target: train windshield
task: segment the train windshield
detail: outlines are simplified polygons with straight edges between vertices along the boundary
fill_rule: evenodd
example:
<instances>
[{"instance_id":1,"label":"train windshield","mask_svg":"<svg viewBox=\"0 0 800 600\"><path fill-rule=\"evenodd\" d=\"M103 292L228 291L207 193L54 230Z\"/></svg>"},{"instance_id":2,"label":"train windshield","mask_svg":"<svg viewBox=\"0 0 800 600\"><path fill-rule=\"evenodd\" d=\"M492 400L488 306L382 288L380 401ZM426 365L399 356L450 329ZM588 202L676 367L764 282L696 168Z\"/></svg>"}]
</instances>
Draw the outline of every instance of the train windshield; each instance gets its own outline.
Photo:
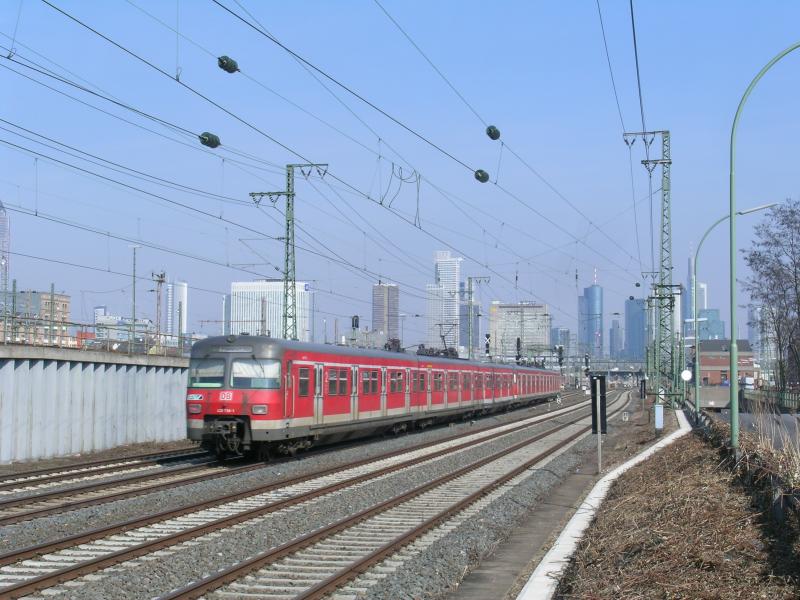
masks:
<instances>
[{"instance_id":1,"label":"train windshield","mask_svg":"<svg viewBox=\"0 0 800 600\"><path fill-rule=\"evenodd\" d=\"M192 388L219 388L223 387L224 381L225 359L203 358L201 359L191 359L189 367L189 382L188 386Z\"/></svg>"},{"instance_id":2,"label":"train windshield","mask_svg":"<svg viewBox=\"0 0 800 600\"><path fill-rule=\"evenodd\" d=\"M279 360L267 359L234 359L232 363L231 376L231 387L245 389L280 389L280 376L281 366Z\"/></svg>"}]
</instances>

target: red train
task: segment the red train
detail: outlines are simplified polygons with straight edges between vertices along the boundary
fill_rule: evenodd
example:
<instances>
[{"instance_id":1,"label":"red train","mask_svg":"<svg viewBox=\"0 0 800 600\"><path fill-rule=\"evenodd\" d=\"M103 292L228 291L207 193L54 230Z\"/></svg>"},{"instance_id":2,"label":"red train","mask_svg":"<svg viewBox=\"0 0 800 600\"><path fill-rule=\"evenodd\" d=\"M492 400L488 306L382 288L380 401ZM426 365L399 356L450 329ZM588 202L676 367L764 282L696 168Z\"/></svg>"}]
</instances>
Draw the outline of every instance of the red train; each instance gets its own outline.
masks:
<instances>
[{"instance_id":1,"label":"red train","mask_svg":"<svg viewBox=\"0 0 800 600\"><path fill-rule=\"evenodd\" d=\"M290 454L320 441L334 441L382 431L401 431L411 426L423 427L431 423L493 411L556 396L561 388L562 377L552 371L523 367L346 347L295 342L259 336L232 336L207 338L193 344L186 401L188 437L222 454L255 454L265 458L271 449Z\"/></svg>"}]
</instances>

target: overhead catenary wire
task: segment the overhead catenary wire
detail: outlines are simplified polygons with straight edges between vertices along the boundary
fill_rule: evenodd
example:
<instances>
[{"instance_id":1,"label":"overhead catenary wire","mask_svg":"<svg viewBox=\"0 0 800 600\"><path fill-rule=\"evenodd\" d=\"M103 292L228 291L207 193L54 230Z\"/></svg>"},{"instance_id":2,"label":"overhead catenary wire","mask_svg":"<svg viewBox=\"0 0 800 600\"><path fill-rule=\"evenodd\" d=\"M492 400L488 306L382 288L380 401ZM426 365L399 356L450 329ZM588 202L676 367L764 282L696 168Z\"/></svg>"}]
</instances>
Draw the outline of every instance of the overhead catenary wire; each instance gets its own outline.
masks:
<instances>
[{"instance_id":1,"label":"overhead catenary wire","mask_svg":"<svg viewBox=\"0 0 800 600\"><path fill-rule=\"evenodd\" d=\"M646 160L650 161L650 141L645 138L647 130L644 107L639 60L638 46L634 10L633 0L629 0L630 15L635 64L637 87L644 147L645 145L645 150ZM652 172L648 167L648 173L650 196L650 228L651 272L655 272L655 240L653 194L652 189Z\"/></svg>"},{"instance_id":2,"label":"overhead catenary wire","mask_svg":"<svg viewBox=\"0 0 800 600\"><path fill-rule=\"evenodd\" d=\"M527 169L560 199L566 203L569 207L583 218L595 229L604 236L607 240L632 259L636 260L622 245L605 231L597 226L590 217L581 210L526 160L505 142L501 142L501 154L504 148L509 152ZM382 6L378 0L373 0L376 4L401 33L458 97L483 124L487 125L486 121L474 108L419 46L386 9ZM494 182L502 191L508 191L498 184L496 177ZM573 237L571 233L559 226L560 230ZM511 196L524 204L529 205L517 197ZM541 217L546 218L540 212L536 211Z\"/></svg>"},{"instance_id":3,"label":"overhead catenary wire","mask_svg":"<svg viewBox=\"0 0 800 600\"><path fill-rule=\"evenodd\" d=\"M354 191L358 194L374 202L376 201L367 194L365 194L356 188L339 178L334 175L330 175L335 179L340 182L347 187ZM243 120L232 113L223 107L214 102L209 100L212 104L220 108L224 111L233 116L242 122L246 124L258 132L264 134L261 130ZM164 75L170 76L163 70L155 66L151 63L140 58L144 62ZM121 47L119 44L117 44L101 34L97 33L102 37L107 40L108 40L116 46ZM305 160L308 160L300 154L296 152L293 153L297 156ZM182 85L188 89L193 89L182 82L178 82ZM124 50L133 56L138 56L126 49ZM204 95L192 90L193 91L201 96L202 98L207 99ZM267 138L274 141L274 138L267 136ZM462 252L461 253L467 257L469 256ZM73 17L69 17L74 20L76 20ZM92 28L86 27L90 30ZM59 11L63 13L65 11ZM454 248L456 251L460 251Z\"/></svg>"},{"instance_id":4,"label":"overhead catenary wire","mask_svg":"<svg viewBox=\"0 0 800 600\"><path fill-rule=\"evenodd\" d=\"M601 7L600 0L596 0L597 12L603 41L603 45L618 116L619 117L621 130L624 136L626 131L613 69L609 51ZM636 207L635 188L633 171L632 152L631 144L628 144L630 169L631 192L633 209L635 238L638 260L640 271L644 271L641 256L641 250L638 220L638 212ZM643 130L644 132L644 120L642 117Z\"/></svg>"},{"instance_id":5,"label":"overhead catenary wire","mask_svg":"<svg viewBox=\"0 0 800 600\"><path fill-rule=\"evenodd\" d=\"M178 81L177 83L207 101L233 118L267 138L306 162L312 162L300 153L290 148L251 123L227 109L185 83ZM166 71L146 60L75 18L64 11L56 7L46 0L41 0L77 23L154 69L171 80L175 81ZM429 231L418 226L389 206L381 205L387 210L399 218L423 231L428 236L468 259L477 262L470 254L463 251ZM341 178L329 172L329 176L351 190L358 195L373 202L380 204L378 201ZM569 317L574 318L572 314L557 308ZM526 291L537 299L539 296L531 291ZM507 280L501 273L494 273L502 279Z\"/></svg>"},{"instance_id":6,"label":"overhead catenary wire","mask_svg":"<svg viewBox=\"0 0 800 600\"><path fill-rule=\"evenodd\" d=\"M460 250L456 247L443 241L440 237L428 231L421 228L416 224L414 224L416 227L421 229L425 234L457 252L463 255L468 259L477 262L477 261L468 254ZM372 198L369 195L362 192L339 178L334 176L334 179L340 182L354 192L361 196L374 202L376 200ZM397 211L393 210L389 206L388 210L404 220L408 222L408 219L403 218Z\"/></svg>"}]
</instances>

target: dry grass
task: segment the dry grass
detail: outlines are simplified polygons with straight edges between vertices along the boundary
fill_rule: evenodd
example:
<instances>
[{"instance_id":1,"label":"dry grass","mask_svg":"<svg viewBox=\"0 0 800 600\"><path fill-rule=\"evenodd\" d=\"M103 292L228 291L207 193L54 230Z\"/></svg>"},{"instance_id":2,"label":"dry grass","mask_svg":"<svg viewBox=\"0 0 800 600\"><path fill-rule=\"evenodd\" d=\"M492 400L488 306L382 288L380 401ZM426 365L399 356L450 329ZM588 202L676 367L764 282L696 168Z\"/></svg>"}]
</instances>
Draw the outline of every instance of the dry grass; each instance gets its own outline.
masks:
<instances>
[{"instance_id":1,"label":"dry grass","mask_svg":"<svg viewBox=\"0 0 800 600\"><path fill-rule=\"evenodd\" d=\"M773 526L750 494L738 481L718 449L693 434L680 440L629 471L615 483L583 540L561 584L558 597L571 599L628 598L800 598L800 547L796 515L792 514L781 527Z\"/></svg>"}]
</instances>

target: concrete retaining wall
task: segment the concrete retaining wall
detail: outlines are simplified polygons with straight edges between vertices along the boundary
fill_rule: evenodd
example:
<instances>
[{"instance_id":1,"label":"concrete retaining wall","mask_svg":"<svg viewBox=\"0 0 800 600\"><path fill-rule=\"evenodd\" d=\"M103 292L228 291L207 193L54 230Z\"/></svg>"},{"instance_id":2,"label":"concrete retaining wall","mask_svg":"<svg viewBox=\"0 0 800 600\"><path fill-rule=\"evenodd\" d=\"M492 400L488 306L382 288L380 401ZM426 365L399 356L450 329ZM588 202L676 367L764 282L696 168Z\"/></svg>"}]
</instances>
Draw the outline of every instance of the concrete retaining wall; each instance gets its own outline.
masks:
<instances>
[{"instance_id":1,"label":"concrete retaining wall","mask_svg":"<svg viewBox=\"0 0 800 600\"><path fill-rule=\"evenodd\" d=\"M178 440L185 437L185 416L184 401L188 359L148 356L135 356L67 349L19 346L0 346L0 463L43 458L99 450L129 443Z\"/></svg>"}]
</instances>

